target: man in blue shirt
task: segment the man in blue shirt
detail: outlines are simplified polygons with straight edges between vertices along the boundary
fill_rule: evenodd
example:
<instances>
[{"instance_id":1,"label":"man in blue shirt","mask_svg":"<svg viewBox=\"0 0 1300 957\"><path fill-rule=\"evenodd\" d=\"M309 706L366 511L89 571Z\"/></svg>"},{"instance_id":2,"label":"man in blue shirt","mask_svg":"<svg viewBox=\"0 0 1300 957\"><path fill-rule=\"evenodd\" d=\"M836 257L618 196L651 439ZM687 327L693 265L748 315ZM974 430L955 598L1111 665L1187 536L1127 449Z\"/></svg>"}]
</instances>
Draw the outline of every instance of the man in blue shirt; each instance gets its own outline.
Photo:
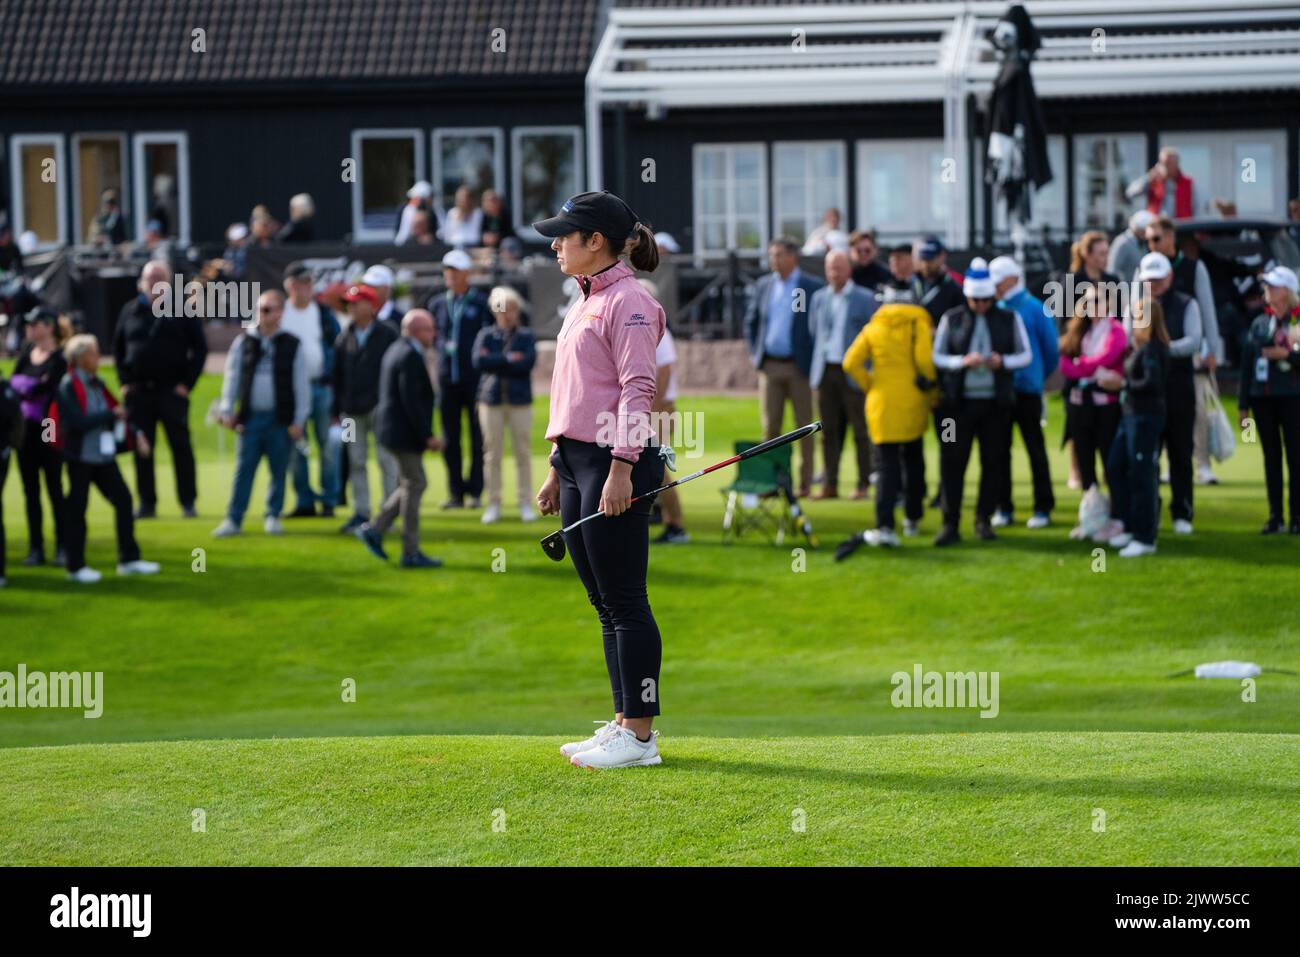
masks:
<instances>
[{"instance_id":1,"label":"man in blue shirt","mask_svg":"<svg viewBox=\"0 0 1300 957\"><path fill-rule=\"evenodd\" d=\"M803 275L798 266L799 244L789 237L781 237L769 244L768 255L772 271L754 283L744 319L744 334L753 364L759 373L760 407L765 440L782 434L786 402L793 404L796 427L811 423L813 415L813 397L809 378L813 355L813 339L809 324L809 313L812 295L824 285L819 279ZM812 492L814 439L810 436L800 441L800 470L798 496L807 498Z\"/></svg>"},{"instance_id":2,"label":"man in blue shirt","mask_svg":"<svg viewBox=\"0 0 1300 957\"><path fill-rule=\"evenodd\" d=\"M1033 356L1028 366L1017 370L1014 375L1015 401L1007 428L1008 467L1002 471L1003 483L992 523L996 528L1008 525L1013 521L1014 507L1012 498L1010 456L1012 423L1019 428L1030 461L1033 484L1033 514L1027 522L1028 529L1046 528L1055 503L1042 425L1044 381L1059 365L1059 350L1056 324L1041 300L1029 293L1024 285L1022 268L1012 257L1002 256L992 260L989 267L1001 305L1019 315L1027 332Z\"/></svg>"}]
</instances>

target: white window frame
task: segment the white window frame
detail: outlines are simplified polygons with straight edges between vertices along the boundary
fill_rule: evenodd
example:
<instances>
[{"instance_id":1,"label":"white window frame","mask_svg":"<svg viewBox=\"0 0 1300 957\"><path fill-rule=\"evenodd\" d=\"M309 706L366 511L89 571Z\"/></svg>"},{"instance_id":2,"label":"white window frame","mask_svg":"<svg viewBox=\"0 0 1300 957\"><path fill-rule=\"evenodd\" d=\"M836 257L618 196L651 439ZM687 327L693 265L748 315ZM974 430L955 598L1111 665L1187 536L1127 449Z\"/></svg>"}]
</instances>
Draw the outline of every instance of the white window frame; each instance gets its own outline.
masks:
<instances>
[{"instance_id":1,"label":"white window frame","mask_svg":"<svg viewBox=\"0 0 1300 957\"><path fill-rule=\"evenodd\" d=\"M132 170L134 227L137 241L143 241L148 218L147 205L153 193L150 184L146 183L145 146L161 144L175 145L177 149L177 209L176 240L183 245L191 242L190 199L190 174L188 150L188 133L181 131L149 131L135 134L133 138Z\"/></svg>"},{"instance_id":2,"label":"white window frame","mask_svg":"<svg viewBox=\"0 0 1300 957\"><path fill-rule=\"evenodd\" d=\"M849 212L847 208L848 154L847 147L843 140L799 140L795 141L773 141L769 166L772 218L771 234L782 233L781 225L783 218L780 197L780 181L778 175L777 153L781 148L790 147L806 148L813 147L832 147L838 155L840 166L840 173L834 205L841 213L841 228L846 234L850 231L843 228L849 220ZM804 217L805 223L803 236L799 240L801 244L806 241L808 234L821 223L826 207L818 207L812 202L815 178L808 167L810 153L805 153L804 174L802 181L805 187L805 200L808 204Z\"/></svg>"},{"instance_id":3,"label":"white window frame","mask_svg":"<svg viewBox=\"0 0 1300 957\"><path fill-rule=\"evenodd\" d=\"M546 135L568 135L572 137L575 150L574 161L576 193L586 191L584 128L576 125L554 126L522 126L511 128L511 197L510 208L516 234L523 240L541 242L548 241L533 229L531 224L519 221L523 211L522 171L520 161L522 140L525 136Z\"/></svg>"},{"instance_id":4,"label":"white window frame","mask_svg":"<svg viewBox=\"0 0 1300 957\"><path fill-rule=\"evenodd\" d=\"M121 176L121 185L119 201L123 216L132 208L131 197L135 192L131 187L131 167L128 160L127 142L128 136L125 131L88 131L73 134L71 147L72 169L72 216L74 244L85 244L87 223L82 221L78 202L81 186L80 145L82 140L99 140L114 139L118 141Z\"/></svg>"},{"instance_id":5,"label":"white window frame","mask_svg":"<svg viewBox=\"0 0 1300 957\"><path fill-rule=\"evenodd\" d=\"M368 139L410 139L414 144L414 166L412 183L424 179L425 160L424 155L425 134L421 128L362 128L351 131L351 155L356 164L351 192L352 234L354 243L393 241L397 226L393 230L363 229L363 199L362 192L364 181L362 141Z\"/></svg>"},{"instance_id":6,"label":"white window frame","mask_svg":"<svg viewBox=\"0 0 1300 957\"><path fill-rule=\"evenodd\" d=\"M1074 166L1069 172L1074 185L1075 207L1071 212L1071 217L1075 224L1075 233L1081 233L1088 229L1101 229L1109 233L1118 218L1126 223L1132 212L1144 204L1126 199L1123 206L1115 205L1107 210L1110 218L1100 226L1092 226L1085 223L1087 210L1082 206L1082 183L1079 176L1081 144L1084 140L1104 139L1108 142L1123 139L1135 139L1140 141L1142 158L1136 175L1146 171L1146 133L1139 131L1114 131L1094 133L1077 133L1073 135L1073 146ZM1114 197L1126 189L1131 180L1116 180L1118 173L1108 165L1107 174L1107 194L1112 205L1120 203ZM1117 217L1116 213L1124 214Z\"/></svg>"},{"instance_id":7,"label":"white window frame","mask_svg":"<svg viewBox=\"0 0 1300 957\"><path fill-rule=\"evenodd\" d=\"M491 136L493 143L493 164L494 188L503 195L506 190L504 171L504 135L501 127L446 127L434 129L431 135L431 182L435 191L435 199L441 200L440 193L443 170L442 165L441 145L444 139L456 137L474 137Z\"/></svg>"},{"instance_id":8,"label":"white window frame","mask_svg":"<svg viewBox=\"0 0 1300 957\"><path fill-rule=\"evenodd\" d=\"M948 216L933 220L913 217L904 225L882 222L868 207L870 193L865 165L872 152L883 146L899 149L909 148L929 151L937 148L942 154L944 141L942 137L909 137L905 138L860 138L855 140L854 169L856 199L853 221L861 228L870 227L878 231L882 243L909 241L917 236L929 234L946 235L948 228ZM918 182L925 184L923 194L907 183L902 186L913 199L912 208L929 215L934 184L927 167L921 173ZM957 157L957 175L961 175L965 157ZM967 212L961 209L960 216L965 217ZM954 194L953 201L959 201Z\"/></svg>"},{"instance_id":9,"label":"white window frame","mask_svg":"<svg viewBox=\"0 0 1300 957\"><path fill-rule=\"evenodd\" d=\"M1238 205L1238 215L1243 218L1268 218L1272 215L1284 217L1287 199L1286 182L1287 168L1290 158L1287 146L1287 132L1285 127L1230 130L1162 130L1158 136L1159 148L1167 146L1178 148L1193 144L1208 143L1211 151L1211 168L1209 182L1204 182L1200 176L1193 176L1196 196L1202 207L1192 210L1195 217L1214 217L1218 215L1209 204L1216 198L1224 198L1238 203L1237 191L1241 186L1240 169L1235 156L1235 146L1243 140L1269 139L1275 147L1275 157L1270 208L1278 212L1271 214L1243 209ZM1221 188L1227 181L1232 183L1232 191L1225 194Z\"/></svg>"},{"instance_id":10,"label":"white window frame","mask_svg":"<svg viewBox=\"0 0 1300 957\"><path fill-rule=\"evenodd\" d=\"M54 145L55 181L53 185L56 195L56 217L57 239L54 243L40 242L36 248L41 251L56 249L67 244L67 198L63 173L67 169L64 136L58 133L21 133L10 136L10 183L12 232L15 240L27 229L26 218L26 198L23 191L22 172L22 150L27 145Z\"/></svg>"},{"instance_id":11,"label":"white window frame","mask_svg":"<svg viewBox=\"0 0 1300 957\"><path fill-rule=\"evenodd\" d=\"M763 142L739 142L735 143L697 143L692 148L692 186L694 255L697 263L702 264L705 259L724 257L734 250L738 256L757 256L761 262L771 238L770 199L771 179L767 144ZM760 164L758 221L760 233L760 242L757 250L736 250L736 213L732 206L734 151L740 149L757 149ZM722 150L726 153L727 199L726 248L719 250L703 248L703 209L702 198L698 185L700 181L700 155L705 150Z\"/></svg>"}]
</instances>

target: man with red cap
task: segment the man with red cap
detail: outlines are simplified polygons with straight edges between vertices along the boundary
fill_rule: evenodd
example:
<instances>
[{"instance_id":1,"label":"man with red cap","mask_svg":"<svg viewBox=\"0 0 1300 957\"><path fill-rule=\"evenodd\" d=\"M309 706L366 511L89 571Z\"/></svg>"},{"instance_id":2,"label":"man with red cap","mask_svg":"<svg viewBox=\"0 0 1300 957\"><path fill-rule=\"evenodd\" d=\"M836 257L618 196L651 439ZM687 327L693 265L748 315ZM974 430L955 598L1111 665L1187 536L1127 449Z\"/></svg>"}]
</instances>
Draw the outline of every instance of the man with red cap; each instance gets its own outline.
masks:
<instances>
[{"instance_id":1,"label":"man with red cap","mask_svg":"<svg viewBox=\"0 0 1300 957\"><path fill-rule=\"evenodd\" d=\"M344 457L355 512L340 530L349 534L369 520L372 511L367 469L370 441L379 394L381 361L385 352L399 336L388 325L375 319L381 297L367 284L351 286L344 298L348 305L349 324L336 340L333 376L333 422L341 426ZM376 442L376 453L381 470L384 499L391 495L397 484L397 466L391 455Z\"/></svg>"}]
</instances>

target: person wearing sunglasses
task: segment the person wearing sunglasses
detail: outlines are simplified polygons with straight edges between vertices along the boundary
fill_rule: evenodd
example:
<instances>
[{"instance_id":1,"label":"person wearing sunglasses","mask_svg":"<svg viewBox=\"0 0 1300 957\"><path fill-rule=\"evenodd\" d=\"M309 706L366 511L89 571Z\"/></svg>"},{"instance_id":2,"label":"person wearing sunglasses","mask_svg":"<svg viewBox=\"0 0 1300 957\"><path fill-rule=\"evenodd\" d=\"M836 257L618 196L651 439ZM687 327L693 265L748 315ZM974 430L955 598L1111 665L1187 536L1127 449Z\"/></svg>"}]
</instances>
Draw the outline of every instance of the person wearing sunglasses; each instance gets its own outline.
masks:
<instances>
[{"instance_id":1,"label":"person wearing sunglasses","mask_svg":"<svg viewBox=\"0 0 1300 957\"><path fill-rule=\"evenodd\" d=\"M976 535L985 541L997 538L990 522L1003 486L1010 483L1003 473L1009 468L1010 419L1015 402L1014 372L1031 364L1034 354L1023 321L1017 313L996 304L996 285L984 258L973 258L961 288L967 301L944 312L939 322L932 352L940 383L940 401L936 416L940 445L941 504L943 525L934 545L947 546L960 542L959 523L965 474L974 440L979 441L981 474L975 517Z\"/></svg>"}]
</instances>

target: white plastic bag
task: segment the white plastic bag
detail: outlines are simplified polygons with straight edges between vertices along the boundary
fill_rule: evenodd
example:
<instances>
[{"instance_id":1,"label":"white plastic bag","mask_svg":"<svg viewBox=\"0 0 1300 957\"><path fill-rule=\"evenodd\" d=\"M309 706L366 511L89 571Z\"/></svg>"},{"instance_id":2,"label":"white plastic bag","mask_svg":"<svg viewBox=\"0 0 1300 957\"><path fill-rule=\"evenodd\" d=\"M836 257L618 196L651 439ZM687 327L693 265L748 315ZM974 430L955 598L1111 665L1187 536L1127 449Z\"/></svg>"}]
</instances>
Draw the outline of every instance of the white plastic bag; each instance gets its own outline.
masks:
<instances>
[{"instance_id":1,"label":"white plastic bag","mask_svg":"<svg viewBox=\"0 0 1300 957\"><path fill-rule=\"evenodd\" d=\"M1222 462L1230 458L1235 450L1236 434L1219 399L1217 385L1207 400L1206 414L1207 418L1207 449L1210 455L1215 461Z\"/></svg>"}]
</instances>

